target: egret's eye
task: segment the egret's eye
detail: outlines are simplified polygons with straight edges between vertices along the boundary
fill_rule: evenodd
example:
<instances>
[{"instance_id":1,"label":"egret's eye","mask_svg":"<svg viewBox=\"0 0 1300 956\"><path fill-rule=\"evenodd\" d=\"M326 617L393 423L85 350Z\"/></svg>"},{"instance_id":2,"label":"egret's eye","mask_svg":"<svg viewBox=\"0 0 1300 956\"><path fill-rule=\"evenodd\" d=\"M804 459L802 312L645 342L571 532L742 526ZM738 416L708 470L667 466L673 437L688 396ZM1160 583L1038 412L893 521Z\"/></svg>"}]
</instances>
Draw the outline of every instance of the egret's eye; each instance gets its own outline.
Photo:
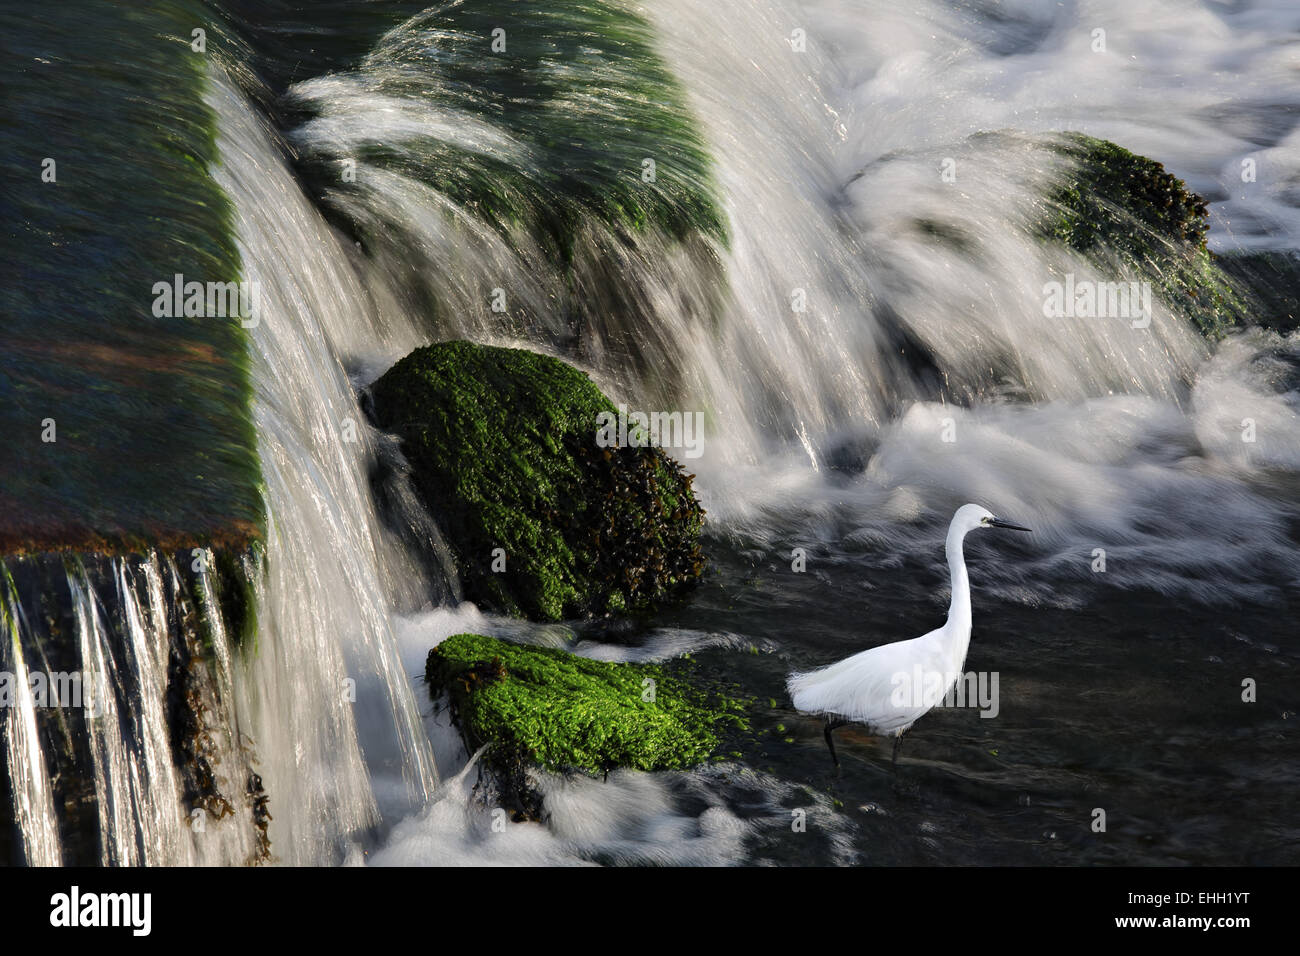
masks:
<instances>
[{"instance_id":1,"label":"egret's eye","mask_svg":"<svg viewBox=\"0 0 1300 956\"><path fill-rule=\"evenodd\" d=\"M981 523L985 524L989 524L993 518L986 516L981 518Z\"/></svg>"}]
</instances>

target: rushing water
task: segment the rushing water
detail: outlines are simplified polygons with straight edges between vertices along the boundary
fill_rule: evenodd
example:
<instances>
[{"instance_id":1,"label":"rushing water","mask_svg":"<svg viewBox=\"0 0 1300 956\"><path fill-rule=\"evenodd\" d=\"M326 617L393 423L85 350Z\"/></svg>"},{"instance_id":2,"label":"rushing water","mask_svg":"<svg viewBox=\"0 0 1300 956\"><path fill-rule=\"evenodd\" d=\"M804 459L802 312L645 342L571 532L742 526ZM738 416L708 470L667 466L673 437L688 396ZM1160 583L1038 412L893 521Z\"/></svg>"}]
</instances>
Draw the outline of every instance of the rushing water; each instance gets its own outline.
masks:
<instances>
[{"instance_id":1,"label":"rushing water","mask_svg":"<svg viewBox=\"0 0 1300 956\"><path fill-rule=\"evenodd\" d=\"M271 835L276 855L285 862L320 862L341 849L340 842L380 822L380 809L393 813L423 804L436 784L436 772L412 684L396 656L390 614L418 588L432 601L438 590L404 558L379 520L366 477L376 442L338 357L386 345L361 331L373 308L349 264L346 251L302 195L263 126L242 96L219 76L214 78L213 107L220 120L223 166L216 179L236 201L236 229L250 277L262 285L262 319L252 331L256 417L271 518L267 554L268 573L259 597L258 652L239 679L242 706L259 747L267 791L281 794L286 812L274 814Z\"/></svg>"},{"instance_id":2,"label":"rushing water","mask_svg":"<svg viewBox=\"0 0 1300 956\"><path fill-rule=\"evenodd\" d=\"M22 628L19 620L6 614L5 631L5 670L16 675L19 690L17 703L6 708L5 721L6 758L10 773L16 823L22 839L22 860L29 865L57 866L61 861L58 827L54 814L52 790L36 726L35 703L28 679L29 672L22 647Z\"/></svg>"},{"instance_id":3,"label":"rushing water","mask_svg":"<svg viewBox=\"0 0 1300 956\"><path fill-rule=\"evenodd\" d=\"M231 703L234 693L228 665L232 652L219 618L213 617L209 640L221 665L211 674L193 681L170 670L193 659L192 631L179 622L192 613L210 615L189 605L175 562L154 553L141 559L116 558L95 569L70 561L55 589L68 600L70 632L12 617L5 670L19 675L17 707L6 708L6 739L20 754L9 753L10 766L20 769L13 779L23 860L34 865L58 865L67 839L82 853L87 842L62 828L55 802L84 803L98 813L94 828L99 862L105 865L239 865L257 859L257 837L248 815L240 813L248 774L246 742ZM184 780L173 753L175 705L184 697L195 701L196 738L210 781ZM84 780L55 780L54 764L65 774L84 773ZM42 676L41 683L23 686L34 670ZM57 715L40 724L37 713ZM44 699L37 703L32 692L38 686ZM34 657L24 657L24 647L37 649Z\"/></svg>"},{"instance_id":4,"label":"rushing water","mask_svg":"<svg viewBox=\"0 0 1300 956\"><path fill-rule=\"evenodd\" d=\"M708 155L727 236L622 238L592 218L577 236L570 274L522 231L503 230L426 174L442 148L466 151L545 182L554 143L440 89L453 60L427 55L454 38L417 16L329 75L296 76L271 113L258 104L274 97L228 63L212 65L208 93L243 269L263 290L262 320L251 333L256 425L270 519L255 654L218 646L231 727L247 740L272 805L271 852L283 863L1296 862L1300 831L1286 795L1300 780L1295 725L1300 696L1292 615L1300 572L1300 339L1250 329L1213 346L1158 300L1148 329L1115 319L1045 319L1043 284L1094 267L1035 236L1045 193L1066 171L1045 143L1055 130L1084 130L1160 160L1210 201L1213 249L1296 249L1300 240L1300 13L1291 2L849 2L655 0L644 8L654 47L680 84ZM458 601L455 576L422 559L442 545L400 479L371 480L396 460L391 443L367 424L358 393L412 346L454 335L551 351L584 366L618 401L708 412L705 456L687 462L707 510L713 574L693 602L617 644L591 625L539 626L494 617ZM503 834L475 793L475 763L421 684L425 654L442 638L464 630L496 634L608 659L652 659L688 652L762 701L759 745L743 759L694 772L543 780L549 824L509 824ZM833 779L818 725L789 710L783 675L937 626L944 610L943 523L963 501L976 501L1036 530L1025 541L970 539L975 628L969 668L1000 673L1000 715L936 710L913 729L895 776L885 747L843 730L844 776ZM96 735L91 749L105 863L232 862L252 853L251 835L233 831L217 845L180 832L180 800L148 804L141 793L180 793L164 754L130 742L160 740L162 712L145 705L127 736ZM112 661L93 587L69 575L84 663L145 701L161 701L163 565L145 566L146 593L118 569L129 657ZM58 863L59 843L29 701L4 714L25 859ZM319 172L379 145L381 161L359 163L355 184L320 186ZM17 621L8 621L8 670L25 668ZM507 289L513 308L504 318L488 308L493 288ZM1107 834L1088 829L1097 806L1112 816ZM1258 683L1259 703L1241 703L1242 679ZM579 117L591 106L578 96L560 106ZM1243 182L1242 159L1254 159L1259 178Z\"/></svg>"}]
</instances>

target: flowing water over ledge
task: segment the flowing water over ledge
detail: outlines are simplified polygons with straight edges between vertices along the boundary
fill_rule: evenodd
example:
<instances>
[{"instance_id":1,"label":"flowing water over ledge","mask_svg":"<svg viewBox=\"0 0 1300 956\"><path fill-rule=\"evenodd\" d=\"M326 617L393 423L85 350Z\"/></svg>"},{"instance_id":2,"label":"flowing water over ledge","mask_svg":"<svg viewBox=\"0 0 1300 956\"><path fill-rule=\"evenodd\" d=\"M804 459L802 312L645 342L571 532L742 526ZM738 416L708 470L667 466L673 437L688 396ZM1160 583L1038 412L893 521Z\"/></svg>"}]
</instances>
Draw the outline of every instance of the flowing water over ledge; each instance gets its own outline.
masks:
<instances>
[{"instance_id":1,"label":"flowing water over ledge","mask_svg":"<svg viewBox=\"0 0 1300 956\"><path fill-rule=\"evenodd\" d=\"M347 20L307 61L234 2L205 76L218 159L210 175L226 195L243 274L263 288L263 321L249 333L254 419L268 515L255 654L217 649L217 691L232 738L226 765L250 761L271 800L271 851L281 863L1295 863L1300 856L1297 647L1291 622L1300 572L1300 339L1250 329L1213 346L1161 302L1147 330L1114 320L1044 319L1043 283L1094 268L1033 234L1046 186L1065 173L1043 144L1064 128L1099 134L1162 161L1210 200L1213 248L1293 249L1300 245L1300 92L1293 81L1300 17L1288 3L914 4L660 1L637 9L635 57L598 74L614 89L650 70L699 131L663 130L687 171L674 196L710 196L722 228L619 230L592 199L610 170L559 177L543 164L570 162L546 123L581 129L594 107L558 62L536 66L561 92L548 113L512 116L454 86L478 68L431 57L460 4L376 23ZM639 632L533 625L479 614L438 561L439 534L405 491L389 440L369 427L358 393L416 344L460 335L563 354L633 406L706 411L705 456L688 463L709 514L713 575L692 601ZM477 770L421 683L425 655L437 640L467 629L577 650L600 659L657 659L686 652L759 699L753 750L703 771L545 781L549 825L510 824L502 834L472 790ZM142 727L89 744L102 863L242 862L256 851L256 830L227 827L218 841L183 833L183 786L147 743L161 739L160 625L174 574L160 557L143 567L113 566L119 587L69 574L82 662L113 671ZM976 622L968 669L999 674L999 716L937 709L911 731L895 774L885 744L841 730L842 775L834 778L818 724L792 712L784 675L931 629L943 615L942 524L969 499L1035 528L1028 540L968 543ZM59 863L62 844L30 700L4 713L10 794L27 862ZM507 177L504 224L444 181L451 155ZM521 224L545 219L557 190L575 203L569 247ZM3 669L32 670L31 641L9 620ZM585 17L623 4L555 3L547 15ZM363 157L356 186L329 178L353 151ZM1243 189L1241 158L1255 158L1261 178ZM508 289L511 311L490 311L492 289ZM118 644L104 639L104 618L126 622ZM1095 24L1107 29L1108 55L1091 51ZM1107 833L1089 829L1095 807L1107 810ZM1244 678L1258 684L1258 704L1241 702ZM628 157L648 148L629 122Z\"/></svg>"}]
</instances>

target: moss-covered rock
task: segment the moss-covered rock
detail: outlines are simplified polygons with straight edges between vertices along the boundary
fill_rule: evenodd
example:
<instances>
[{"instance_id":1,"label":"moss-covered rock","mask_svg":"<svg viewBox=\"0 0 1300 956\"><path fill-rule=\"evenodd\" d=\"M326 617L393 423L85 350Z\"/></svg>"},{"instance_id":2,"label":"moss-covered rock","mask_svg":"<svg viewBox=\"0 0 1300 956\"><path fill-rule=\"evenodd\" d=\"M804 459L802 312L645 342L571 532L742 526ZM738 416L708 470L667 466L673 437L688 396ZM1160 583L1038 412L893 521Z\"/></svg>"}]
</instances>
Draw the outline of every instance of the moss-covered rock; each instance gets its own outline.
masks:
<instances>
[{"instance_id":1,"label":"moss-covered rock","mask_svg":"<svg viewBox=\"0 0 1300 956\"><path fill-rule=\"evenodd\" d=\"M611 614L643 614L684 593L698 580L706 564L698 542L704 514L691 489L691 477L660 449L652 447L601 448L596 442L598 413L618 411L584 373L555 359L535 353L455 341L418 349L397 363L373 386L374 412L380 426L400 435L418 490L443 527L456 555L466 597L490 608L542 620Z\"/></svg>"},{"instance_id":2,"label":"moss-covered rock","mask_svg":"<svg viewBox=\"0 0 1300 956\"><path fill-rule=\"evenodd\" d=\"M744 729L743 704L720 693L695 688L669 665L601 662L582 658L559 649L522 646L480 635L462 634L447 638L427 655L426 676L433 697L448 694L454 719L470 752L490 743L485 760L495 774L504 797L518 815L530 819L540 818L540 800L527 781L529 767L602 773L618 767L647 771L689 768L706 760L720 744L720 734L727 728Z\"/></svg>"},{"instance_id":3,"label":"moss-covered rock","mask_svg":"<svg viewBox=\"0 0 1300 956\"><path fill-rule=\"evenodd\" d=\"M1207 336L1218 337L1247 315L1246 302L1205 245L1208 227L1206 202L1157 162L1131 152L1111 142L1076 133L1068 133L1054 147L1071 160L1069 176L1049 195L1050 209L1043 233L1107 265L1114 259L1153 278L1164 301L1190 317Z\"/></svg>"},{"instance_id":4,"label":"moss-covered rock","mask_svg":"<svg viewBox=\"0 0 1300 956\"><path fill-rule=\"evenodd\" d=\"M615 0L552 0L546 3L479 0L474 3L437 3L382 37L353 75L391 111L394 103L438 109L448 116L470 117L500 137L478 142L442 134L430 123L427 133L330 144L337 136L314 139L305 157L305 174L346 217L351 211L336 167L343 158L429 184L467 213L476 216L510 240L520 228L557 262L570 263L583 225L591 219L627 235L656 231L680 240L699 234L724 244L728 235L717 199L711 159L680 84L657 53L653 27L635 7ZM309 83L292 94L290 104L310 114L338 108ZM642 177L647 159L655 161L655 176ZM373 230L365 221L354 223L362 235Z\"/></svg>"},{"instance_id":5,"label":"moss-covered rock","mask_svg":"<svg viewBox=\"0 0 1300 956\"><path fill-rule=\"evenodd\" d=\"M1156 244L1162 241L1202 248L1208 230L1206 201L1186 189L1184 182L1165 171L1163 165L1110 142L1075 133L1066 135L1061 150L1078 160L1077 175L1052 196L1062 206L1055 230L1056 237L1085 252L1100 244L1126 249L1136 258L1146 258L1161 253ZM1127 229L1134 219L1147 227L1139 233Z\"/></svg>"}]
</instances>

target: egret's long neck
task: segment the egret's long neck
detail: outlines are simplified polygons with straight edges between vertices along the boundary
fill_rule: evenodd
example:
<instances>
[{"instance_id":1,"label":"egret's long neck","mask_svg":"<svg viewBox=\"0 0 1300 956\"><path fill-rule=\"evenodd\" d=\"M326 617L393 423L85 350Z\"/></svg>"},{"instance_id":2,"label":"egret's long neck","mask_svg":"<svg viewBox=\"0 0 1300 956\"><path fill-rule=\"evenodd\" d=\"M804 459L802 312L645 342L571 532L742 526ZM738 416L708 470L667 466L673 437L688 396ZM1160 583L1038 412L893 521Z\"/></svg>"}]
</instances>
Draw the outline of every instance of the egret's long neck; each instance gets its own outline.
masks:
<instances>
[{"instance_id":1,"label":"egret's long neck","mask_svg":"<svg viewBox=\"0 0 1300 956\"><path fill-rule=\"evenodd\" d=\"M949 567L951 584L951 600L948 616L948 628L951 633L968 638L971 624L971 610L969 582L963 554L963 542L966 532L956 528L950 528L946 541L946 554Z\"/></svg>"}]
</instances>

